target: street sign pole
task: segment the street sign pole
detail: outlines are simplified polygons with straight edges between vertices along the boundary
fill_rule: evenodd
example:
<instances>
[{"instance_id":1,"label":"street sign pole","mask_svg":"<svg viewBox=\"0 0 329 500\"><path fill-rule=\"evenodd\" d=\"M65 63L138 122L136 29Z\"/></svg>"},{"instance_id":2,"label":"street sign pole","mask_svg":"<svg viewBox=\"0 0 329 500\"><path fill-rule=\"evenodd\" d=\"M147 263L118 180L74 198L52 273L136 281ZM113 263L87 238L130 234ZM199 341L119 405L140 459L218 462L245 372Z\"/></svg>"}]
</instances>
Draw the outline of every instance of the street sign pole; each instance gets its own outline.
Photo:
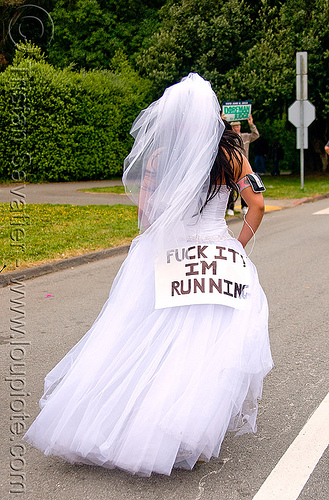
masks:
<instances>
[{"instance_id":1,"label":"street sign pole","mask_svg":"<svg viewBox=\"0 0 329 500\"><path fill-rule=\"evenodd\" d=\"M304 102L307 98L307 93L305 96L305 91L307 88L307 52L305 53L297 53L296 60L296 70L297 76L296 80L299 80L300 90L300 116L301 138L300 161L300 169L301 185L301 189L305 188L304 187L304 146L305 148L304 139ZM298 94L297 97L298 100Z\"/></svg>"},{"instance_id":2,"label":"street sign pole","mask_svg":"<svg viewBox=\"0 0 329 500\"><path fill-rule=\"evenodd\" d=\"M301 189L305 188L304 187L304 148L301 148L300 153L300 169L301 185Z\"/></svg>"},{"instance_id":3,"label":"street sign pole","mask_svg":"<svg viewBox=\"0 0 329 500\"><path fill-rule=\"evenodd\" d=\"M288 120L295 125L297 129L297 149L300 149L300 164L301 190L304 186L304 149L308 149L308 126L315 120L315 108L308 100L307 64L307 52L296 52L296 100L288 109Z\"/></svg>"},{"instance_id":4,"label":"street sign pole","mask_svg":"<svg viewBox=\"0 0 329 500\"><path fill-rule=\"evenodd\" d=\"M301 138L300 161L300 169L301 185L301 189L305 188L304 187L304 131L304 101L303 82L301 81L301 85L300 106L300 116ZM301 64L299 65L297 61L297 80L298 78L302 80L303 76L303 74L298 74L298 66L302 66L301 67L300 70L303 71L304 61L302 58L301 60ZM305 75L306 77L307 79L307 75ZM306 57L305 59L307 61ZM306 55L307 57L307 52Z\"/></svg>"}]
</instances>

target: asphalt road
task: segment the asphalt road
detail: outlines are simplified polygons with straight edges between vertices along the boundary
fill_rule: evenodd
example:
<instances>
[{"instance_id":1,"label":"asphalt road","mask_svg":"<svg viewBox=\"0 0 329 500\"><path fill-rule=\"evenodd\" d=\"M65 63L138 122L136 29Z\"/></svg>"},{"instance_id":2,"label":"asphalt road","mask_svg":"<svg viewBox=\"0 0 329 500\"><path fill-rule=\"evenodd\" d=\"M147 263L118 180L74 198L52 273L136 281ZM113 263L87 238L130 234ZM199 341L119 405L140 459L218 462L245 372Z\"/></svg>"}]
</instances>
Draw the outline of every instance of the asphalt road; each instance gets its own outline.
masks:
<instances>
[{"instance_id":1,"label":"asphalt road","mask_svg":"<svg viewBox=\"0 0 329 500\"><path fill-rule=\"evenodd\" d=\"M59 459L45 456L29 446L23 457L25 462L14 461L10 451L18 453L19 438L10 427L14 411L10 408L11 396L8 378L11 362L9 355L9 325L15 314L9 310L10 300L18 293L6 288L0 289L1 327L0 353L1 357L1 499L22 498L32 500L109 500L251 500L328 392L328 282L329 214L312 215L317 211L329 208L329 200L325 199L286 210L267 214L257 234L257 240L251 258L258 268L260 280L267 295L270 307L270 334L275 367L265 380L263 398L260 405L257 434L238 437L229 435L225 438L219 459L213 459L207 464L197 465L193 471L174 470L170 477L154 475L150 478L133 477L119 470L111 471L96 467L71 465ZM38 412L37 402L42 393L43 377L86 332L99 312L108 295L110 285L124 257L119 256L44 276L24 282L26 322L26 340L31 343L26 356L26 392L32 394L23 398L26 402L27 423L31 422ZM327 500L329 496L328 474L329 454L327 449L298 498L302 500ZM22 494L10 494L10 476L15 468L25 473L26 492ZM237 236L240 222L235 222L230 225ZM321 440L321 431L314 440ZM298 461L293 466L298 470Z\"/></svg>"}]
</instances>

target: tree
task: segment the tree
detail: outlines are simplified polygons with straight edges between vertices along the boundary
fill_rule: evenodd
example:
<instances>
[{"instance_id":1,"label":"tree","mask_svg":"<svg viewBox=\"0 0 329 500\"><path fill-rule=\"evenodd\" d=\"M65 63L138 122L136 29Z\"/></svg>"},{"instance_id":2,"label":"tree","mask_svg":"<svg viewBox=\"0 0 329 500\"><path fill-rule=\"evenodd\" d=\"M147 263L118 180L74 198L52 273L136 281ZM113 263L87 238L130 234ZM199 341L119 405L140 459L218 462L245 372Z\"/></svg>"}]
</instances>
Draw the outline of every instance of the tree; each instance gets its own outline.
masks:
<instances>
[{"instance_id":1,"label":"tree","mask_svg":"<svg viewBox=\"0 0 329 500\"><path fill-rule=\"evenodd\" d=\"M56 27L54 42L48 51L49 61L56 66L62 68L71 64L76 68L94 69L109 68L110 62L117 50L124 51L133 61L133 53L139 49L144 37L150 34L157 22L157 13L159 5L163 4L165 0L150 0L142 2L135 0L113 0L109 2L105 0L60 0L55 3L54 9L51 13Z\"/></svg>"},{"instance_id":2,"label":"tree","mask_svg":"<svg viewBox=\"0 0 329 500\"><path fill-rule=\"evenodd\" d=\"M165 87L174 83L191 71L196 71L210 81L220 100L249 99L253 100L253 113L259 127L272 138L274 131L289 152L285 157L287 162L297 165L297 155L295 149L295 129L287 120L287 109L295 99L295 61L296 51L307 51L309 64L309 99L316 106L317 118L310 128L310 148L307 155L312 168L326 170L329 164L323 148L329 136L329 93L327 82L329 67L329 0L228 0L219 2L215 0L147 0L111 0L35 0L38 5L49 11L55 26L55 36L49 46L49 34L39 43L37 25L28 25L31 40L37 43L47 55L50 63L57 68L92 69L106 68L116 72L114 61L127 55L130 64L142 74L153 81L153 96L159 95ZM0 56L4 69L13 56L14 44L8 42L8 25L10 19L14 19L13 27L17 30L22 17L20 7L21 0L3 0L4 15Z\"/></svg>"},{"instance_id":3,"label":"tree","mask_svg":"<svg viewBox=\"0 0 329 500\"><path fill-rule=\"evenodd\" d=\"M315 105L317 112L317 121L309 128L309 151L307 152L308 166L315 170L320 169L327 170L327 160L324 150L324 146L328 132L329 94L327 86L327 78L329 66L329 2L325 0L316 0L311 2L304 0L289 0L281 5L272 7L265 1L260 13L260 22L258 34L255 44L246 54L240 65L227 72L226 77L227 81L219 92L233 99L252 97L259 111L257 117L264 121L281 123L278 133L283 142L285 136L289 136L290 149L296 145L290 139L295 136L295 129L287 120L287 112L289 105L295 101L296 51L308 51L309 99Z\"/></svg>"},{"instance_id":4,"label":"tree","mask_svg":"<svg viewBox=\"0 0 329 500\"><path fill-rule=\"evenodd\" d=\"M191 71L196 71L211 82L220 100L252 99L256 123L267 133L270 141L276 134L285 146L287 162L294 167L298 166L295 144L295 128L287 121L287 109L295 100L296 51L308 51L309 61L309 98L317 108L317 121L310 128L310 149L308 153L308 163L314 169L326 169L328 163L323 149L328 133L329 91L326 83L329 67L329 0L290 0L284 1L266 0L250 2L231 0L220 2L200 0L182 0L178 2L169 2L160 10L161 28L147 40L137 58L138 69L153 81L159 93L166 87Z\"/></svg>"},{"instance_id":5,"label":"tree","mask_svg":"<svg viewBox=\"0 0 329 500\"><path fill-rule=\"evenodd\" d=\"M252 45L254 27L251 17L251 10L245 0L228 0L224 3L213 0L182 0L178 2L169 1L160 11L161 27L147 42L147 47L141 51L137 59L137 68L153 80L159 91L164 89L168 85L179 79L191 71L199 72L204 77L210 80L215 88L220 88L225 80L225 74L230 68L239 65L245 53Z\"/></svg>"},{"instance_id":6,"label":"tree","mask_svg":"<svg viewBox=\"0 0 329 500\"><path fill-rule=\"evenodd\" d=\"M17 10L17 7L23 4L24 0L2 0L0 7L1 30L0 35L0 71L3 71L9 63L8 51L6 50L5 46L8 36L8 26L10 21L15 15L15 10ZM14 48L10 46L12 54L14 49ZM18 18L18 14L16 12L16 18Z\"/></svg>"},{"instance_id":7,"label":"tree","mask_svg":"<svg viewBox=\"0 0 329 500\"><path fill-rule=\"evenodd\" d=\"M4 69L12 61L17 43L23 42L29 40L35 42L45 52L52 40L54 26L49 12L52 9L55 2L54 0L34 0L32 4L23 0L1 0L0 11L1 26L0 39L0 71Z\"/></svg>"}]
</instances>

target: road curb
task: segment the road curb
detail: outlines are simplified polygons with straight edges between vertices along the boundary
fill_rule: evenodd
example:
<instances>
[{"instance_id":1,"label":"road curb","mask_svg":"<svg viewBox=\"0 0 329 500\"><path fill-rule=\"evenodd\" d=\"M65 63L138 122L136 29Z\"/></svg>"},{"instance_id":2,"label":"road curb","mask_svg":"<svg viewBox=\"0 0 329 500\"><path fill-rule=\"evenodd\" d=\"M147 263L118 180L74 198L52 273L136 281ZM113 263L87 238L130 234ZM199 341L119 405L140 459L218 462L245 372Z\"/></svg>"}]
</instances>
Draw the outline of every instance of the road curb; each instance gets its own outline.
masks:
<instances>
[{"instance_id":1,"label":"road curb","mask_svg":"<svg viewBox=\"0 0 329 500\"><path fill-rule=\"evenodd\" d=\"M326 193L326 194L314 196L315 197L309 197L303 198L293 203L293 206L297 206L301 204L308 203L319 200L329 198L329 193Z\"/></svg>"},{"instance_id":2,"label":"road curb","mask_svg":"<svg viewBox=\"0 0 329 500\"><path fill-rule=\"evenodd\" d=\"M15 280L23 281L62 270L75 267L84 264L88 263L123 254L129 251L130 245L121 246L110 248L95 252L93 252L70 258L58 260L50 263L44 264L30 268L23 269L10 272L0 275L0 287L2 288L9 285Z\"/></svg>"}]
</instances>

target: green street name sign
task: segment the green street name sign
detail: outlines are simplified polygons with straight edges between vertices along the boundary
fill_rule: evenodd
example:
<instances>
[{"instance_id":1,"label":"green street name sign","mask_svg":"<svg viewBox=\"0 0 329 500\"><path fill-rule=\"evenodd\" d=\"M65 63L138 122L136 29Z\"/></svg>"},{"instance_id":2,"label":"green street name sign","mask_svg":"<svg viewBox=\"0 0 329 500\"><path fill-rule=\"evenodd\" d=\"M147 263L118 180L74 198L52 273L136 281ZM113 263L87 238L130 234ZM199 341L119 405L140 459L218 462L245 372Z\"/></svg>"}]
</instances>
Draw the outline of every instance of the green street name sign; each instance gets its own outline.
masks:
<instances>
[{"instance_id":1,"label":"green street name sign","mask_svg":"<svg viewBox=\"0 0 329 500\"><path fill-rule=\"evenodd\" d=\"M236 101L232 102L223 102L222 108L224 116L227 121L246 120L251 113L251 101Z\"/></svg>"}]
</instances>

